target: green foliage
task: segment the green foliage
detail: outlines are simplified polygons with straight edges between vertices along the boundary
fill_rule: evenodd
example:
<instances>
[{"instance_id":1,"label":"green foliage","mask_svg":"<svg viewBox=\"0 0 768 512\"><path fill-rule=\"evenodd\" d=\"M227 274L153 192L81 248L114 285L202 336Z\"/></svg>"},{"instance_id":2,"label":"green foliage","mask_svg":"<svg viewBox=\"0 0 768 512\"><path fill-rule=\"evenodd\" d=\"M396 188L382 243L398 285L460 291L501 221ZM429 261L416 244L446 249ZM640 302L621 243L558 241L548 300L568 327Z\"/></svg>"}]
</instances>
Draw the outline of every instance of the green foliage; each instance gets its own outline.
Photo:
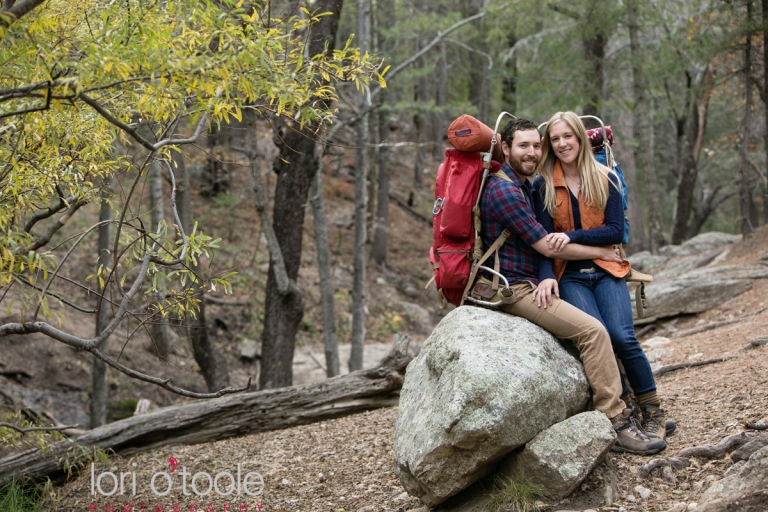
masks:
<instances>
[{"instance_id":1,"label":"green foliage","mask_svg":"<svg viewBox=\"0 0 768 512\"><path fill-rule=\"evenodd\" d=\"M131 417L137 406L137 400L130 398L119 401L115 403L110 403L107 407L108 421L115 421Z\"/></svg>"},{"instance_id":2,"label":"green foliage","mask_svg":"<svg viewBox=\"0 0 768 512\"><path fill-rule=\"evenodd\" d=\"M0 486L0 510L7 512L36 512L43 510L42 506L51 489L52 485L50 481L40 485L34 486L25 485L14 477L6 483Z\"/></svg>"},{"instance_id":3,"label":"green foliage","mask_svg":"<svg viewBox=\"0 0 768 512\"><path fill-rule=\"evenodd\" d=\"M37 448L44 452L48 452L52 445L66 438L58 431L35 431L24 433L18 431L7 427L0 426L0 445L7 447L22 449L26 449ZM21 412L13 413L0 413L0 422L11 424L23 429L26 429L41 426L28 420L26 420Z\"/></svg>"},{"instance_id":4,"label":"green foliage","mask_svg":"<svg viewBox=\"0 0 768 512\"><path fill-rule=\"evenodd\" d=\"M502 476L497 476L494 480L489 501L485 508L489 512L528 512L539 510L538 500L544 496L541 490L521 477L513 479Z\"/></svg>"},{"instance_id":5,"label":"green foliage","mask_svg":"<svg viewBox=\"0 0 768 512\"><path fill-rule=\"evenodd\" d=\"M148 297L156 293L166 299L154 308L163 316L193 314L197 305L190 290L176 290L200 279L189 268L218 248L219 240L193 229L185 242L178 234L179 227L161 223L153 234L140 226L129 204L136 185L146 174L153 159L172 162L172 152L181 150L174 140L188 138L200 124L241 120L244 107L296 120L299 125L329 121L334 111L324 106L337 98L333 82L350 80L358 89L373 79L384 83L375 60L348 44L331 54L305 58L305 33L327 13L309 13L284 19L271 17L268 3L232 1L175 0L160 2L129 0L118 2L49 0L0 32L0 288L17 281L45 288L54 269L58 272L64 260L41 234L53 223L50 219L29 230L25 225L34 216L54 205L61 226L84 203L99 200L102 185L112 175L135 175L134 186L112 206L120 212L116 265L98 269L89 277L101 287L112 278L120 287L136 275L142 260L151 257ZM51 318L48 297L34 291L25 295L27 305L38 303L44 316ZM220 287L231 292L230 273L199 284L211 290ZM136 149L150 150L144 157ZM93 226L84 235L95 233Z\"/></svg>"}]
</instances>

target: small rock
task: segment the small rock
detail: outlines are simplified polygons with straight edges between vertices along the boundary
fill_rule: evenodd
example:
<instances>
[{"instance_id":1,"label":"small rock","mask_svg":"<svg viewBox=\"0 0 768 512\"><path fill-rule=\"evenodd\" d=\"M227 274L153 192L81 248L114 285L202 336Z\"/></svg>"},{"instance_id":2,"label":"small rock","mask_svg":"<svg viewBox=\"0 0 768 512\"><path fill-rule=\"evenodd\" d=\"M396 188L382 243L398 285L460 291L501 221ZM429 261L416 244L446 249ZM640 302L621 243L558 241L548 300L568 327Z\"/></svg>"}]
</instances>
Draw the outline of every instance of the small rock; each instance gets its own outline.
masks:
<instances>
[{"instance_id":1,"label":"small rock","mask_svg":"<svg viewBox=\"0 0 768 512\"><path fill-rule=\"evenodd\" d=\"M283 486L288 486L292 483L287 479L282 479L280 485Z\"/></svg>"},{"instance_id":2,"label":"small rock","mask_svg":"<svg viewBox=\"0 0 768 512\"><path fill-rule=\"evenodd\" d=\"M401 493L394 498L393 497L393 501L401 501L409 498L409 494L405 491Z\"/></svg>"},{"instance_id":3,"label":"small rock","mask_svg":"<svg viewBox=\"0 0 768 512\"><path fill-rule=\"evenodd\" d=\"M379 285L386 285L387 283L387 282L384 278L380 277L379 276L376 280L376 284Z\"/></svg>"},{"instance_id":4,"label":"small rock","mask_svg":"<svg viewBox=\"0 0 768 512\"><path fill-rule=\"evenodd\" d=\"M695 510L698 506L698 503L694 502L690 502L687 507L686 512L691 512Z\"/></svg>"},{"instance_id":5,"label":"small rock","mask_svg":"<svg viewBox=\"0 0 768 512\"><path fill-rule=\"evenodd\" d=\"M374 506L368 505L369 506L365 506L357 510L357 512L376 512L376 510Z\"/></svg>"},{"instance_id":6,"label":"small rock","mask_svg":"<svg viewBox=\"0 0 768 512\"><path fill-rule=\"evenodd\" d=\"M649 363L659 362L658 361L668 354L668 351L662 348L656 348L648 351L646 354Z\"/></svg>"},{"instance_id":7,"label":"small rock","mask_svg":"<svg viewBox=\"0 0 768 512\"><path fill-rule=\"evenodd\" d=\"M685 512L687 508L687 504L683 502L678 503L676 504L671 508L666 511L668 512Z\"/></svg>"},{"instance_id":8,"label":"small rock","mask_svg":"<svg viewBox=\"0 0 768 512\"><path fill-rule=\"evenodd\" d=\"M662 347L671 343L670 339L665 337L657 336L658 337L653 337L649 339L640 344L643 349L651 349L658 348Z\"/></svg>"},{"instance_id":9,"label":"small rock","mask_svg":"<svg viewBox=\"0 0 768 512\"><path fill-rule=\"evenodd\" d=\"M247 360L252 360L261 356L258 352L258 345L256 341L252 340L247 340L242 346L240 352L240 358Z\"/></svg>"},{"instance_id":10,"label":"small rock","mask_svg":"<svg viewBox=\"0 0 768 512\"><path fill-rule=\"evenodd\" d=\"M633 488L634 492L638 494L641 498L641 499L646 500L651 496L651 491L648 489L643 487L643 486L638 485Z\"/></svg>"},{"instance_id":11,"label":"small rock","mask_svg":"<svg viewBox=\"0 0 768 512\"><path fill-rule=\"evenodd\" d=\"M631 495L627 495L626 500L628 502L632 503L636 503L637 500L636 499L634 495L630 494Z\"/></svg>"}]
</instances>

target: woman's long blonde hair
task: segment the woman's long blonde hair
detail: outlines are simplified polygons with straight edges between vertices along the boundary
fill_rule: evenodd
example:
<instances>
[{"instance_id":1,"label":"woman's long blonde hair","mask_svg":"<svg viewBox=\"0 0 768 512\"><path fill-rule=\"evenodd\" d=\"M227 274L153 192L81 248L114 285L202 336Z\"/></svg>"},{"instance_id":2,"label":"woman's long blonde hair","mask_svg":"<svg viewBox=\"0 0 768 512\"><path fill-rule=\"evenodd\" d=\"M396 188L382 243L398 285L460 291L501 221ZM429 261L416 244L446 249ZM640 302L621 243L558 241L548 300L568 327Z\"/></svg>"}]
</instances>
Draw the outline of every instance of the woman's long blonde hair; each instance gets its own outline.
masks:
<instances>
[{"instance_id":1,"label":"woman's long blonde hair","mask_svg":"<svg viewBox=\"0 0 768 512\"><path fill-rule=\"evenodd\" d=\"M553 125L561 121L566 123L573 131L579 142L579 149L576 162L581 181L580 193L584 195L587 203L605 211L609 193L605 183L605 176L612 171L595 160L586 130L581 120L576 113L569 111L555 113L547 123L543 136L543 144L542 157L538 170L545 182L545 191L544 204L549 214L554 218L556 207L556 197L553 171L557 158L550 139L550 132Z\"/></svg>"}]
</instances>

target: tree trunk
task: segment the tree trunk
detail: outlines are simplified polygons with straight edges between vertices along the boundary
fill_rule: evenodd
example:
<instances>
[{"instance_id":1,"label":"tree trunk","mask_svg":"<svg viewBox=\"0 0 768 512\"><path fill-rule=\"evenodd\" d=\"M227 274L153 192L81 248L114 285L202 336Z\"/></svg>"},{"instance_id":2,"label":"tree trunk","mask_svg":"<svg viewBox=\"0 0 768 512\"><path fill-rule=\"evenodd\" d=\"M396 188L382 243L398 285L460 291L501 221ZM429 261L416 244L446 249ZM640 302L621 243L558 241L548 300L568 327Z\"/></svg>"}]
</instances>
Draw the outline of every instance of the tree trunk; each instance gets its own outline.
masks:
<instances>
[{"instance_id":1,"label":"tree trunk","mask_svg":"<svg viewBox=\"0 0 768 512\"><path fill-rule=\"evenodd\" d=\"M229 127L220 126L213 123L210 128L210 132L206 140L206 146L208 155L204 165L202 175L201 192L204 197L209 198L228 191L229 187L229 178L227 170L224 164L224 149L231 144L231 135Z\"/></svg>"},{"instance_id":2,"label":"tree trunk","mask_svg":"<svg viewBox=\"0 0 768 512\"><path fill-rule=\"evenodd\" d=\"M584 50L586 63L585 90L587 98L587 102L583 108L583 115L600 116L600 107L604 86L604 79L603 68L605 56L605 50L608 38L603 29L603 25L599 10L605 8L603 1L591 0L584 20L586 27L582 42Z\"/></svg>"},{"instance_id":3,"label":"tree trunk","mask_svg":"<svg viewBox=\"0 0 768 512\"><path fill-rule=\"evenodd\" d=\"M391 151L389 146L383 146L378 148L377 154L376 199L373 227L373 240L371 250L371 257L376 264L381 265L386 261L390 181L390 167ZM391 51L391 41L385 36L386 32L392 25L394 18L394 0L377 0L375 13L379 51L384 52ZM390 143L390 131L391 113L388 104L390 98L389 89L381 89L378 101L383 105L378 110L378 142Z\"/></svg>"},{"instance_id":4,"label":"tree trunk","mask_svg":"<svg viewBox=\"0 0 768 512\"><path fill-rule=\"evenodd\" d=\"M627 250L629 254L647 249L647 241L643 224L641 192L637 178L634 153L627 145L624 135L634 134L634 116L630 113L623 111L618 114L618 120L614 127L618 133L614 149L617 160L620 164L627 184L628 194L628 209L626 213L630 222L631 232ZM631 89L631 84L628 79L625 85ZM631 90L626 93L631 94Z\"/></svg>"},{"instance_id":5,"label":"tree trunk","mask_svg":"<svg viewBox=\"0 0 768 512\"><path fill-rule=\"evenodd\" d=\"M288 130L276 141L281 154L275 161L273 169L278 176L275 193L273 216L273 228L283 256L285 271L289 280L295 283L301 260L301 245L305 208L311 184L317 169L317 161L314 151L316 125ZM275 276L275 260L271 259L266 291L264 327L262 338L261 370L259 381L261 389L289 386L292 382L292 363L296 336L303 314L303 306L301 296L294 284L281 291ZM312 5L319 12L330 12L310 28L309 55L332 54L343 0L319 0Z\"/></svg>"},{"instance_id":6,"label":"tree trunk","mask_svg":"<svg viewBox=\"0 0 768 512\"><path fill-rule=\"evenodd\" d=\"M361 117L357 124L357 141L355 181L355 230L354 267L352 297L352 331L350 356L348 364L350 372L362 369L365 337L365 306L366 256L365 246L367 239L366 230L367 168L368 114ZM359 13L358 32L358 42L361 52L367 52L370 14L370 5L369 0L358 0ZM361 111L369 107L369 93L366 89L359 107Z\"/></svg>"},{"instance_id":7,"label":"tree trunk","mask_svg":"<svg viewBox=\"0 0 768 512\"><path fill-rule=\"evenodd\" d=\"M229 386L228 372L224 358L209 335L205 312L206 306L202 299L203 289L199 282L195 283L190 280L186 284L187 289L193 289L196 298L200 300L198 304L199 310L193 319L189 314L185 320L187 333L195 360L204 378L209 392L214 392ZM173 151L174 171L177 183L177 207L183 230L188 236L191 232L194 224L191 208L191 183L186 171L185 163L182 154ZM199 273L199 259L197 264L190 267L193 272Z\"/></svg>"},{"instance_id":8,"label":"tree trunk","mask_svg":"<svg viewBox=\"0 0 768 512\"><path fill-rule=\"evenodd\" d=\"M766 155L766 178L768 178L768 72L768 43L768 0L762 0L762 25L763 45L764 93L765 100L764 105L765 129L765 136L764 148ZM763 188L763 198L764 222L768 224L768 179Z\"/></svg>"},{"instance_id":9,"label":"tree trunk","mask_svg":"<svg viewBox=\"0 0 768 512\"><path fill-rule=\"evenodd\" d=\"M378 190L377 207L374 225L374 238L371 251L371 258L380 265L386 262L390 183L390 171L391 151L389 146L381 146L378 155L379 160L378 171ZM380 125L380 134L389 135L390 115L389 109L386 105L380 109L379 115ZM381 92L381 101L386 101L386 92ZM384 142L388 141L390 137L384 136Z\"/></svg>"},{"instance_id":10,"label":"tree trunk","mask_svg":"<svg viewBox=\"0 0 768 512\"><path fill-rule=\"evenodd\" d=\"M115 422L94 430L79 438L60 443L43 452L35 448L0 459L0 483L7 483L11 478L23 476L35 480L63 477L62 460L91 460L83 455L96 449L109 450L124 456L168 446L206 443L229 438L323 421L377 408L397 405L406 367L412 358L407 355L407 342L401 342L376 368L352 373L319 383L284 389L226 395L220 398L175 405Z\"/></svg>"},{"instance_id":11,"label":"tree trunk","mask_svg":"<svg viewBox=\"0 0 768 512\"><path fill-rule=\"evenodd\" d=\"M710 97L710 89L713 76L711 68L708 64L700 78L695 81L689 94L695 97L690 102L690 111L687 115L686 138L682 155L682 167L679 171L679 179L677 189L677 204L675 217L673 225L672 244L680 244L685 240L691 230L690 219L693 208L694 193L698 172L698 157L706 127L708 102Z\"/></svg>"},{"instance_id":12,"label":"tree trunk","mask_svg":"<svg viewBox=\"0 0 768 512\"><path fill-rule=\"evenodd\" d=\"M148 177L150 193L151 219L151 230L156 231L160 223L165 219L165 215L163 201L164 197L163 192L162 170L160 162L155 161L150 169ZM167 319L158 314L149 323L148 328L151 336L150 345L150 351L155 352L161 359L165 360L173 343L177 341L177 337L171 328ZM155 299L162 302L165 298L165 294L158 294ZM157 309L153 309L152 313L157 313Z\"/></svg>"},{"instance_id":13,"label":"tree trunk","mask_svg":"<svg viewBox=\"0 0 768 512\"><path fill-rule=\"evenodd\" d=\"M741 223L741 232L745 235L751 234L756 225L756 219L754 215L753 194L750 177L748 153L749 145L749 133L751 122L752 94L751 65L751 32L751 27L747 30L744 59L745 105L743 123L743 133L740 152L741 159L740 166L740 174L741 182L740 187ZM752 0L747 0L747 22L751 24L752 14Z\"/></svg>"},{"instance_id":14,"label":"tree trunk","mask_svg":"<svg viewBox=\"0 0 768 512\"><path fill-rule=\"evenodd\" d=\"M635 118L634 124L637 141L635 152L635 162L638 176L641 176L646 185L646 193L649 211L649 236L652 252L656 252L660 246L664 245L664 237L662 224L659 191L657 178L654 166L653 131L650 106L647 97L647 93L642 62L643 56L640 44L640 30L638 22L638 0L627 0L628 27L629 31L635 105L633 111Z\"/></svg>"},{"instance_id":15,"label":"tree trunk","mask_svg":"<svg viewBox=\"0 0 768 512\"><path fill-rule=\"evenodd\" d=\"M489 74L484 61L482 65L479 64L480 60L478 57L478 63L472 66L470 72L470 81L469 100L477 108L477 118L484 123L489 123L490 110L489 95ZM487 53L486 32L486 23L484 18L478 22L477 32L478 36L472 45L478 50ZM468 7L468 15L471 16L478 14L484 6L484 0L469 0Z\"/></svg>"},{"instance_id":16,"label":"tree trunk","mask_svg":"<svg viewBox=\"0 0 768 512\"><path fill-rule=\"evenodd\" d=\"M92 390L90 408L90 428L95 428L106 424L107 420L108 389L108 365L103 361L93 356L92 381ZM111 224L104 224L99 227L98 234L98 263L99 273L104 272L104 280L108 275L108 269L111 265L112 258L110 253L111 241ZM111 195L114 185L114 179L108 178L104 183L99 213L99 222L111 221L113 217L113 211L106 199ZM99 335L112 319L112 306L107 300L97 303L98 315L96 321L95 335ZM106 288L99 286L98 291L104 293L106 299L111 299L111 286L106 282ZM100 348L104 353L108 351L109 338L103 342Z\"/></svg>"},{"instance_id":17,"label":"tree trunk","mask_svg":"<svg viewBox=\"0 0 768 512\"><path fill-rule=\"evenodd\" d=\"M340 369L338 350L338 338L335 311L334 288L331 273L329 244L328 240L326 215L323 202L321 181L322 175L322 154L319 155L317 164L318 170L315 175L310 193L310 202L312 206L314 221L314 226L323 313L324 346L325 350L326 371L329 378L339 375Z\"/></svg>"},{"instance_id":18,"label":"tree trunk","mask_svg":"<svg viewBox=\"0 0 768 512\"><path fill-rule=\"evenodd\" d=\"M502 105L511 113L515 114L517 111L517 76L518 72L517 67L517 56L513 55L509 60L506 65L504 80L504 87L502 93ZM518 40L515 33L512 29L507 36L507 44L509 48L514 47Z\"/></svg>"}]
</instances>

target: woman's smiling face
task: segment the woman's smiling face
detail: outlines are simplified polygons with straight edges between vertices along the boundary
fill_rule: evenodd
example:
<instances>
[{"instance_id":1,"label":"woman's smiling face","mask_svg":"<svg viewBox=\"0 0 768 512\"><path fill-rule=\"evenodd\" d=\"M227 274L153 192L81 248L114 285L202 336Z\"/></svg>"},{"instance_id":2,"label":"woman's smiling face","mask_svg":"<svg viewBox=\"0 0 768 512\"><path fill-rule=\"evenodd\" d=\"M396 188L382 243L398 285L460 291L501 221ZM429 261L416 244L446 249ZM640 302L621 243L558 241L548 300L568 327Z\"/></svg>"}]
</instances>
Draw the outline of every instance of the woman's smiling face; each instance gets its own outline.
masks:
<instances>
[{"instance_id":1,"label":"woman's smiling face","mask_svg":"<svg viewBox=\"0 0 768 512\"><path fill-rule=\"evenodd\" d=\"M562 164L571 164L575 162L578 156L580 145L579 141L573 129L564 121L558 121L551 127L549 135L552 148L555 154Z\"/></svg>"}]
</instances>

